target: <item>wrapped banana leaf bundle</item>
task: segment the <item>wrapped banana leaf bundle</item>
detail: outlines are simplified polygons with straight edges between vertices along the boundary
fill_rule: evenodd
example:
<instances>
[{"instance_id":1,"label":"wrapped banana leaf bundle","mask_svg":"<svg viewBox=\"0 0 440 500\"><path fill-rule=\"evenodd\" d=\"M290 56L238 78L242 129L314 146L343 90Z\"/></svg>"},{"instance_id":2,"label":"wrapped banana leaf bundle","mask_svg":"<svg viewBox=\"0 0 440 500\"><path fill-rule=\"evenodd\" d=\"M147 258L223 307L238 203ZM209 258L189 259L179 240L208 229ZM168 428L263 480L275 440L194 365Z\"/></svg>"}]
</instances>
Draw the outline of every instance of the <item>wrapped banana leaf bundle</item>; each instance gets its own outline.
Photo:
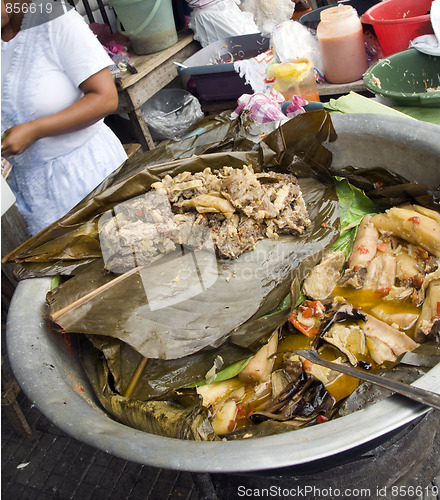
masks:
<instances>
[{"instance_id":1,"label":"wrapped banana leaf bundle","mask_svg":"<svg viewBox=\"0 0 440 500\"><path fill-rule=\"evenodd\" d=\"M256 373L270 368L257 363L262 351L266 360L276 353L267 351L282 334L280 330L301 294L300 283L329 248L341 244L340 201L335 176L344 177L361 188L382 208L409 200L426 205L437 203L428 187L410 184L404 179L380 168L364 172L350 166L339 172L331 171L331 153L323 144L336 138L328 113L318 111L301 115L277 128L259 144L247 139L245 131L223 114L205 124L206 133L156 148L125 164L66 215L7 256L4 261L17 263L16 274L18 278L63 275L62 283L47 294L47 318L59 332L76 334L85 371L103 407L121 422L148 432L185 439L212 440L233 432L226 408L213 427L208 405L213 393L204 391L214 380L230 393L244 390L233 382L238 375L242 383L257 384ZM288 362L271 384L288 387L286 397L300 405L272 400L266 385L247 408L254 408L254 430L232 434L230 439L278 433L313 423L333 408L335 401L319 380ZM245 180L254 187L253 197L238 188ZM353 230L360 221L354 209L344 211L354 217ZM255 410L263 401L270 414Z\"/></svg>"}]
</instances>

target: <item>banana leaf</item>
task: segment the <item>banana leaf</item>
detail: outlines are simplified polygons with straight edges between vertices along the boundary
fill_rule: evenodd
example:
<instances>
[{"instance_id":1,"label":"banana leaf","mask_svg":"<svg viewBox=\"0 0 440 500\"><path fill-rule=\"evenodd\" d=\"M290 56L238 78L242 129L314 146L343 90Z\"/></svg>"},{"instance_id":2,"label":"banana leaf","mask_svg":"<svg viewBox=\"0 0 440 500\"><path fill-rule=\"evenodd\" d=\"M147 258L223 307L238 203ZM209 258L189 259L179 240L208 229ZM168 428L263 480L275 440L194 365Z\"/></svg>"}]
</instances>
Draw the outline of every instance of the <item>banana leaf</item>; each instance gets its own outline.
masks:
<instances>
[{"instance_id":1,"label":"banana leaf","mask_svg":"<svg viewBox=\"0 0 440 500\"><path fill-rule=\"evenodd\" d=\"M315 167L305 162L319 163L324 172L331 160L331 154L321 145L321 141L335 136L327 114L318 112L299 120L291 120L268 137L264 151L244 151L207 154L131 170L130 175L114 183L85 200L73 211L19 248L13 258L36 265L47 262L59 271L60 262L71 263L93 258L92 262L74 270L76 275L48 295L50 317L65 331L108 336L121 339L145 357L164 359L186 357L205 348L218 347L233 333L236 343L246 348L261 343L287 316L288 310L258 320L272 310L288 295L293 277L306 257L314 256L315 263L324 251L337 237L339 231L338 208L334 185L329 186L318 180ZM117 276L105 271L99 250L98 223L101 215L123 201L146 192L152 183L167 174L174 176L183 171L200 171L207 167L220 168L225 165L241 168L243 164L252 164L256 170L262 170L261 160L269 161L280 171L297 173L313 223L311 230L301 237L283 236L277 240L260 240L255 251L245 253L236 260L219 259L212 262L212 256L204 252L203 259L211 259L209 266L204 261L194 270L194 259L170 254L154 265ZM176 292L175 279L178 274L181 278L178 290L186 300L173 301ZM210 274L200 279L196 271L210 267ZM327 174L326 183L332 179Z\"/></svg>"},{"instance_id":2,"label":"banana leaf","mask_svg":"<svg viewBox=\"0 0 440 500\"><path fill-rule=\"evenodd\" d=\"M275 307L289 293L290 285L296 271L306 257L316 254L316 260L338 235L338 203L327 194L328 189L307 190L313 197L307 204L315 227L302 237L283 236L276 240L260 240L254 250L234 260L216 259L214 254L197 252L197 267L191 257L170 254L154 265L132 270L117 276L105 271L98 260L82 268L79 273L47 295L50 317L66 332L72 332L111 336L123 340L144 356L150 358L171 359L190 355L208 346L215 347L223 343L233 330L236 339L241 334L240 325L246 330L253 329L251 324L244 324L251 318L256 320ZM262 335L270 333L276 326L277 316L265 319ZM179 283L174 281L179 275ZM202 273L202 282L198 273Z\"/></svg>"},{"instance_id":3,"label":"banana leaf","mask_svg":"<svg viewBox=\"0 0 440 500\"><path fill-rule=\"evenodd\" d=\"M210 423L208 409L202 406L201 399L194 389L183 390L170 396L165 400L160 400L143 402L132 398L126 398L115 392L110 385L108 366L99 359L100 351L90 346L82 350L81 358L84 368L92 386L100 402L106 411L115 416L123 423L131 427L147 432L167 437L201 441L210 441L219 439L214 432Z\"/></svg>"},{"instance_id":4,"label":"banana leaf","mask_svg":"<svg viewBox=\"0 0 440 500\"><path fill-rule=\"evenodd\" d=\"M39 278L47 276L70 276L74 275L78 272L85 266L95 261L97 259L79 259L81 260L63 261L57 261L49 264L45 262L25 262L16 264L13 269L13 274L16 280L19 281L31 278ZM48 275L48 268L51 269Z\"/></svg>"},{"instance_id":5,"label":"banana leaf","mask_svg":"<svg viewBox=\"0 0 440 500\"><path fill-rule=\"evenodd\" d=\"M226 368L236 362L248 359L252 352L226 343L216 349L206 349L187 357L171 360L150 359L137 383L131 398L145 401L155 398L161 398L171 393L174 389L178 389L198 383L204 380L207 372L211 369L217 356L221 358ZM95 348L100 350L105 358L102 362L107 364L108 368L111 373L115 390L120 394L124 394L136 367L141 359L141 355L127 344L117 339L109 337L94 335L86 336ZM83 350L88 346L83 343Z\"/></svg>"},{"instance_id":6,"label":"banana leaf","mask_svg":"<svg viewBox=\"0 0 440 500\"><path fill-rule=\"evenodd\" d=\"M201 123L206 130L203 134L160 146L130 159L105 179L102 183L67 214L27 241L3 258L1 262L41 262L52 263L61 260L75 260L99 257L98 219L101 215L118 204L148 191L152 183L159 180L167 174L174 175L193 167L191 156L210 153L198 164L218 169L225 165L230 165L228 151L232 151L234 165L252 164L258 170L281 165L282 170L288 169L293 160L297 162L296 169L300 170L300 158L304 163L309 174L312 165L314 175L331 183L331 178L327 170L331 162L331 154L321 143L326 140L335 140L336 136L328 114L323 111L314 111L297 117L289 121L266 138L265 142L257 145L238 133L238 122L229 118L225 112ZM50 264L45 274L50 275Z\"/></svg>"},{"instance_id":7,"label":"banana leaf","mask_svg":"<svg viewBox=\"0 0 440 500\"><path fill-rule=\"evenodd\" d=\"M406 202L416 203L435 210L440 210L440 185L433 186L425 184L412 182L400 175L381 167L364 169L360 169L354 166L347 166L340 169L329 168L330 172L334 175L344 177L352 184L365 192L368 198L381 205L385 208L402 204Z\"/></svg>"},{"instance_id":8,"label":"banana leaf","mask_svg":"<svg viewBox=\"0 0 440 500\"><path fill-rule=\"evenodd\" d=\"M64 216L2 258L2 262L24 262L16 276L20 279L52 275L57 273L51 269L56 261L60 267L62 259L72 261L100 256L96 218L116 204L137 194L130 195L131 188L141 192L143 177L135 175L148 167L195 155L237 149L249 152L254 145L242 139L237 141L238 125L236 120L231 120L226 112L215 116L206 118L200 122L205 131L203 134L170 143L163 143L151 150L137 155L128 160L105 179L75 207ZM155 176L144 173L150 179L150 183L159 180ZM39 262L39 266L32 265L26 266L30 262Z\"/></svg>"}]
</instances>

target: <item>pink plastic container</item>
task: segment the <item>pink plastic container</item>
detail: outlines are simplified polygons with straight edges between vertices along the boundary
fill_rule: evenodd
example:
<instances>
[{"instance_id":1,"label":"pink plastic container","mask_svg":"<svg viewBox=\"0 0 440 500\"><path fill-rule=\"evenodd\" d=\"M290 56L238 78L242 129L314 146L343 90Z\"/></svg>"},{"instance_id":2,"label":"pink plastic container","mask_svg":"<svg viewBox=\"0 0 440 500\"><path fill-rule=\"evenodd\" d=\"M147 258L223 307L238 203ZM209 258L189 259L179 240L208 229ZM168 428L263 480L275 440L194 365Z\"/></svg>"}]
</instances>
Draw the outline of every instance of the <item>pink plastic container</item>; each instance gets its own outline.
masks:
<instances>
[{"instance_id":1,"label":"pink plastic container","mask_svg":"<svg viewBox=\"0 0 440 500\"><path fill-rule=\"evenodd\" d=\"M385 0L375 5L366 11L361 17L361 22L365 24L371 24L373 27L384 55L385 56L407 49L411 40L419 36L426 34L433 33L429 12L433 0Z\"/></svg>"}]
</instances>

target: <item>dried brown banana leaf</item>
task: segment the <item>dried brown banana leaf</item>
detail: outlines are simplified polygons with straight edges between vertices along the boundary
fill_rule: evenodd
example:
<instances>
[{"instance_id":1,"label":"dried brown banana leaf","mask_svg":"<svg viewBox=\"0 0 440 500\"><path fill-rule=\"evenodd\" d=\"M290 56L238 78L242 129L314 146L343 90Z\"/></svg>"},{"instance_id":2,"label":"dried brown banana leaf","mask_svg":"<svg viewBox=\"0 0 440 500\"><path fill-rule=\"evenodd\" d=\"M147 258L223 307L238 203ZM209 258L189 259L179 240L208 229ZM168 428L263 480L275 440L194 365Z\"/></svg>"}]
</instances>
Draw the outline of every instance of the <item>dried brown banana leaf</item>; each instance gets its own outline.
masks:
<instances>
[{"instance_id":1,"label":"dried brown banana leaf","mask_svg":"<svg viewBox=\"0 0 440 500\"><path fill-rule=\"evenodd\" d=\"M295 272L305 258L315 254L318 260L321 254L338 236L338 207L332 191L322 186L317 180L307 179L309 185L304 194L314 225L311 230L299 237L287 235L275 240L260 240L255 250L244 254L234 260L217 259L207 252L198 252L196 269L193 260L179 254L164 256L157 264L132 270L117 276L105 271L95 264L89 266L48 295L50 317L65 331L111 336L121 339L146 357L165 359L184 357L209 346L216 347L222 344L232 331L243 325L251 318L255 321L280 303L288 293ZM270 333L277 326L272 316L265 324L262 335ZM246 324L246 330L253 327ZM182 300L177 299L182 292ZM198 270L202 275L202 282Z\"/></svg>"},{"instance_id":2,"label":"dried brown banana leaf","mask_svg":"<svg viewBox=\"0 0 440 500\"><path fill-rule=\"evenodd\" d=\"M125 425L147 432L163 436L175 438L202 441L209 441L218 439L210 424L208 409L203 407L200 399L195 390L185 390L177 393L165 400L143 402L133 398L126 398L116 393L109 384L109 371L106 363L99 359L99 351L88 345L82 352L82 362L88 377L98 398L104 409L114 416Z\"/></svg>"},{"instance_id":3,"label":"dried brown banana leaf","mask_svg":"<svg viewBox=\"0 0 440 500\"><path fill-rule=\"evenodd\" d=\"M93 265L85 269L48 296L51 318L65 331L109 336L121 339L144 356L150 358L171 359L185 357L208 347L217 347L226 341L231 331L234 331L234 342L247 347L271 332L285 317L287 313L271 316L263 321L258 320L279 304L289 292L291 280L305 258L312 256L319 260L321 254L337 237L339 230L337 199L333 188L327 187L311 176L313 169L300 161L292 163L293 157L292 153L288 162L285 154L278 169L285 172L294 171L300 165L301 175L299 180L314 226L301 237L283 236L276 240L260 240L255 251L248 252L233 260L216 260L210 268L211 275L201 281L198 273L209 267L205 262L198 263L198 270L194 268L194 260L170 254L154 265L133 270L118 276L111 275ZM113 186L89 202L100 206L102 210L118 200L138 194L145 192L153 181L169 173L172 177L183 171L200 171L207 167L218 168L225 165L240 167L245 163L251 163L258 169L258 159L255 153L242 152L209 154L180 160L142 170L120 185ZM330 124L326 124L325 115L315 115L315 130L331 132ZM300 131L289 122L279 130L293 141ZM187 295L184 300L176 301L174 296L184 290ZM243 342L243 331L255 332ZM203 258L213 258L205 252ZM204 293L196 293L201 287Z\"/></svg>"},{"instance_id":4,"label":"dried brown banana leaf","mask_svg":"<svg viewBox=\"0 0 440 500\"><path fill-rule=\"evenodd\" d=\"M252 353L247 350L226 343L216 349L207 349L186 357L173 360L150 359L147 364L132 394L133 398L143 401L164 396L172 391L204 380L207 373L219 356L225 368L238 361L248 358ZM135 369L141 358L139 353L126 344L114 338L94 335L86 336L93 345L103 353L105 360L113 378L115 388L118 393L124 394Z\"/></svg>"},{"instance_id":5,"label":"dried brown banana leaf","mask_svg":"<svg viewBox=\"0 0 440 500\"><path fill-rule=\"evenodd\" d=\"M320 143L327 139L335 140L336 136L328 114L322 110L297 116L294 120L290 120L266 138L267 144L263 143L259 146L239 138L237 120L231 120L224 114L207 119L207 123L203 125L206 130L203 134L160 146L152 150L129 159L68 213L3 258L3 262L54 262L61 259L66 260L84 259L97 256L99 251L98 228L98 220L101 215L119 203L144 193L150 189L151 184L167 174L173 176L184 170L195 171L193 155L211 154L200 160L199 167L221 168L226 165L238 167L247 164L262 168L281 163L288 169L294 157L308 162L314 169L318 169L317 175L322 178L331 162L331 153ZM233 149L229 154L224 153Z\"/></svg>"}]
</instances>

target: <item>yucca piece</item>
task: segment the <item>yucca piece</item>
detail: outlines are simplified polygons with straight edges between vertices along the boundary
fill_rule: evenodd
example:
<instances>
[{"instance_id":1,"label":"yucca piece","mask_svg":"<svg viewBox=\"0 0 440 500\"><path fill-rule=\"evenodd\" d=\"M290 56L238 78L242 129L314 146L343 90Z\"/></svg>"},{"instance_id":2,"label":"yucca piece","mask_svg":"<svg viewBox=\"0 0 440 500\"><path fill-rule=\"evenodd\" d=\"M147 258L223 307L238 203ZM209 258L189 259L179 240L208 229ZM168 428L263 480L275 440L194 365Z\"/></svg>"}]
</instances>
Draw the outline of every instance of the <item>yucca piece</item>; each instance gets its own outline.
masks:
<instances>
[{"instance_id":1,"label":"yucca piece","mask_svg":"<svg viewBox=\"0 0 440 500\"><path fill-rule=\"evenodd\" d=\"M440 257L440 224L432 218L410 209L405 208L393 207L384 214L378 214L372 217L372 222L379 232L392 234L421 247L434 256Z\"/></svg>"}]
</instances>

